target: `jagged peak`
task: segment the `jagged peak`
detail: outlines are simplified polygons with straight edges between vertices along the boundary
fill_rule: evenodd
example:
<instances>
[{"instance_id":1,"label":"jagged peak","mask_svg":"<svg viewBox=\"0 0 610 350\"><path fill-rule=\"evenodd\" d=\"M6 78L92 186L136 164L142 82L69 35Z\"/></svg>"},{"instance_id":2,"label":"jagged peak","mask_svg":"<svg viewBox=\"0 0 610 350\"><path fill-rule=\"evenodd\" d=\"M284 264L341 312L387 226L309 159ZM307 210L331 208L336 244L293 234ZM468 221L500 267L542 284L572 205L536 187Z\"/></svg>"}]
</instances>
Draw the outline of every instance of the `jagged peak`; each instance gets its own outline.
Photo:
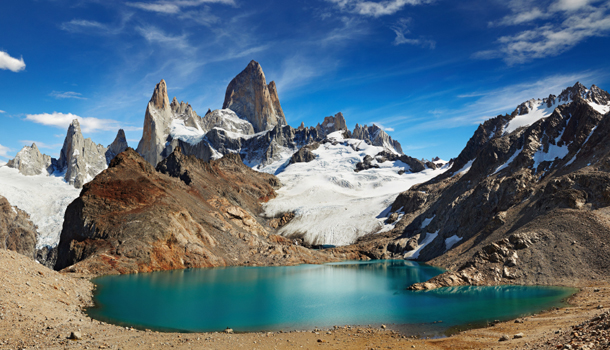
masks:
<instances>
[{"instance_id":1,"label":"jagged peak","mask_svg":"<svg viewBox=\"0 0 610 350\"><path fill-rule=\"evenodd\" d=\"M155 87L153 94L150 101L157 109L167 109L170 105L169 100L167 92L167 87L166 82L162 79Z\"/></svg>"}]
</instances>

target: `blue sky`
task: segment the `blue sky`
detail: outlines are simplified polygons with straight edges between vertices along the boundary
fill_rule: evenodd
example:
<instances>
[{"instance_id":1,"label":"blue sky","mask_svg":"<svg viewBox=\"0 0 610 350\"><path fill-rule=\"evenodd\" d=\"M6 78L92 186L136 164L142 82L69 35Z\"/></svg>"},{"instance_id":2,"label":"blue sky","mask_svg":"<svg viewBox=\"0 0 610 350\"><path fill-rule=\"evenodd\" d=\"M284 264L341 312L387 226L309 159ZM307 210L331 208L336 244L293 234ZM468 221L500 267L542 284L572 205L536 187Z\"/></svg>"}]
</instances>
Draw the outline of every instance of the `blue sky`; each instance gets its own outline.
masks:
<instances>
[{"instance_id":1,"label":"blue sky","mask_svg":"<svg viewBox=\"0 0 610 350\"><path fill-rule=\"evenodd\" d=\"M146 107L156 83L165 78L170 96L189 102L199 114L222 107L226 85L253 59L261 63L268 81L275 80L289 125L314 125L341 110L350 126L377 123L402 144L406 154L420 158L439 156L445 159L457 156L480 122L497 114L510 113L521 101L555 94L578 81L588 86L595 84L606 90L610 89L608 68L610 48L610 1L578 0L482 0L466 1L444 0L249 0L169 0L165 1L59 0L3 0L0 21L0 161L10 160L23 145L35 141L43 152L57 157L70 120L79 116L85 136L105 145L111 143L119 127L124 128L131 146L138 146Z\"/></svg>"}]
</instances>

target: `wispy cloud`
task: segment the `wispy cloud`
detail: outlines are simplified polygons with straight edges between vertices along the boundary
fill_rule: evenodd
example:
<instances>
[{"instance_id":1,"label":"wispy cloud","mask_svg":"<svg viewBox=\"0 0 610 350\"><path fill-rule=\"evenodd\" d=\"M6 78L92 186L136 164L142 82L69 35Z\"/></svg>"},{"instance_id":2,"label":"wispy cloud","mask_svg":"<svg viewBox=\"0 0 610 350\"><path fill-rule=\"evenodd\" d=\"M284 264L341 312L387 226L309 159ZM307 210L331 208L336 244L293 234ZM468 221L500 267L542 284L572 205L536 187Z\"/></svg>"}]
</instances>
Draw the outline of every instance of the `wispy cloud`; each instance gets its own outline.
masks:
<instances>
[{"instance_id":1,"label":"wispy cloud","mask_svg":"<svg viewBox=\"0 0 610 350\"><path fill-rule=\"evenodd\" d=\"M62 147L63 143L52 144L50 145L43 142L31 140L20 140L19 142L24 145L31 145L35 143L36 144L38 148L48 149L57 150L57 149Z\"/></svg>"},{"instance_id":2,"label":"wispy cloud","mask_svg":"<svg viewBox=\"0 0 610 350\"><path fill-rule=\"evenodd\" d=\"M147 2L133 2L127 3L127 5L136 8L148 11L160 13L165 14L177 14L183 11L184 8L191 7L199 6L205 4L216 3L235 6L234 0L188 0L184 1L160 1L151 3Z\"/></svg>"},{"instance_id":3,"label":"wispy cloud","mask_svg":"<svg viewBox=\"0 0 610 350\"><path fill-rule=\"evenodd\" d=\"M413 45L428 47L434 49L436 45L436 42L432 40L409 38L405 36L411 32L408 28L411 21L411 18L402 18L395 24L390 28L395 32L396 36L393 44L396 45L408 44Z\"/></svg>"},{"instance_id":4,"label":"wispy cloud","mask_svg":"<svg viewBox=\"0 0 610 350\"><path fill-rule=\"evenodd\" d=\"M515 84L496 89L483 91L477 91L467 94L457 95L461 98L471 98L478 97L472 103L468 103L462 108L453 111L449 110L442 114L437 115L437 118L417 125L411 128L423 130L433 130L453 128L468 125L478 124L488 119L501 114L511 113L519 104L533 98L541 98L549 96L549 94L558 94L564 89L578 81L586 80L594 76L599 76L600 72L594 72L590 71L571 74L561 74L546 77L542 79Z\"/></svg>"},{"instance_id":5,"label":"wispy cloud","mask_svg":"<svg viewBox=\"0 0 610 350\"><path fill-rule=\"evenodd\" d=\"M18 59L12 57L6 52L0 50L0 69L9 70L13 72L17 72L21 71L25 69L26 65L22 57Z\"/></svg>"},{"instance_id":6,"label":"wispy cloud","mask_svg":"<svg viewBox=\"0 0 610 350\"><path fill-rule=\"evenodd\" d=\"M474 58L484 59L503 58L507 64L517 64L527 62L535 59L558 55L571 49L588 38L604 36L610 33L610 1L604 1L600 4L594 0L557 0L544 7L537 6L537 2L525 0L512 0L507 3L513 13L503 18L496 23L490 23L491 26L533 25L534 28L523 30L513 35L502 36L497 41L498 47L494 49L481 51L474 54Z\"/></svg>"},{"instance_id":7,"label":"wispy cloud","mask_svg":"<svg viewBox=\"0 0 610 350\"><path fill-rule=\"evenodd\" d=\"M49 95L56 98L61 99L76 99L85 100L88 98L83 97L81 93L80 93L69 91L61 92L63 91L52 91Z\"/></svg>"},{"instance_id":8,"label":"wispy cloud","mask_svg":"<svg viewBox=\"0 0 610 350\"><path fill-rule=\"evenodd\" d=\"M12 152L12 149L9 148L0 144L0 157L8 158L9 157L8 152Z\"/></svg>"},{"instance_id":9,"label":"wispy cloud","mask_svg":"<svg viewBox=\"0 0 610 350\"><path fill-rule=\"evenodd\" d=\"M1 110L0 111L0 115L2 113L7 113L5 111Z\"/></svg>"},{"instance_id":10,"label":"wispy cloud","mask_svg":"<svg viewBox=\"0 0 610 350\"><path fill-rule=\"evenodd\" d=\"M152 26L139 26L141 27L136 27L136 31L150 43L155 44L170 46L176 49L187 51L192 49L192 47L189 43L187 39L187 35L185 34L178 36L171 35L166 33L162 30L156 27Z\"/></svg>"},{"instance_id":11,"label":"wispy cloud","mask_svg":"<svg viewBox=\"0 0 610 350\"><path fill-rule=\"evenodd\" d=\"M395 129L390 127L386 127L378 122L373 122L369 124L372 124L378 126L378 127L387 132L391 132L395 131Z\"/></svg>"},{"instance_id":12,"label":"wispy cloud","mask_svg":"<svg viewBox=\"0 0 610 350\"><path fill-rule=\"evenodd\" d=\"M97 21L84 19L74 19L68 22L64 22L59 27L63 30L72 33L84 33L100 35L115 35L121 33L126 27L132 16L132 13L126 12L122 12L120 15L120 19L113 23L102 23Z\"/></svg>"},{"instance_id":13,"label":"wispy cloud","mask_svg":"<svg viewBox=\"0 0 610 350\"><path fill-rule=\"evenodd\" d=\"M122 128L126 131L137 131L142 130L142 128L122 125L122 123L118 121L110 119L101 119L89 117L81 117L71 113L63 114L65 113L52 112L54 113L32 114L28 114L25 119L43 125L51 126L63 129L67 129L68 127L74 119L78 119L82 131L86 133L104 131L115 131Z\"/></svg>"},{"instance_id":14,"label":"wispy cloud","mask_svg":"<svg viewBox=\"0 0 610 350\"><path fill-rule=\"evenodd\" d=\"M419 5L432 3L435 0L387 0L378 2L359 0L326 0L335 4L340 10L365 16L377 17L394 14L398 12L408 5L414 6Z\"/></svg>"}]
</instances>

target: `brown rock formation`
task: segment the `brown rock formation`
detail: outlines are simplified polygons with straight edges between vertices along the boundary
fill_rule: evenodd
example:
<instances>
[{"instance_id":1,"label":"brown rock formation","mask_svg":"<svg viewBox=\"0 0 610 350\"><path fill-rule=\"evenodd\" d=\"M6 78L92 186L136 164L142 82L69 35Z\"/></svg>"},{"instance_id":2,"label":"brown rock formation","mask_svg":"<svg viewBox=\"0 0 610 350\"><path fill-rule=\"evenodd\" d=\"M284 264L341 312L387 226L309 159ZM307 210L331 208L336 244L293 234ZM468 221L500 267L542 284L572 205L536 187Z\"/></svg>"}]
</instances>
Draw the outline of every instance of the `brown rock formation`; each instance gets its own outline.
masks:
<instances>
[{"instance_id":1,"label":"brown rock formation","mask_svg":"<svg viewBox=\"0 0 610 350\"><path fill-rule=\"evenodd\" d=\"M126 273L173 269L247 264L282 265L310 262L334 261L349 255L334 256L328 253L308 250L270 232L269 225L256 215L261 211L260 203L276 196L272 186L279 186L278 180L272 175L254 171L244 165L238 155L228 155L217 161L204 162L191 156L184 156L178 147L156 170L133 150L129 149L114 158L109 168L84 187L80 197L68 207L58 249L58 258L55 268L94 273Z\"/></svg>"},{"instance_id":2,"label":"brown rock formation","mask_svg":"<svg viewBox=\"0 0 610 350\"><path fill-rule=\"evenodd\" d=\"M0 249L9 249L34 259L36 255L37 228L30 220L29 214L11 205L5 197L0 196Z\"/></svg>"},{"instance_id":3,"label":"brown rock formation","mask_svg":"<svg viewBox=\"0 0 610 350\"><path fill-rule=\"evenodd\" d=\"M259 63L255 61L251 61L246 68L231 81L227 88L223 105L223 109L227 108L232 110L241 118L248 120L253 126L255 131L259 132L271 129L277 125L287 125L286 120L280 104L275 83L273 82L267 85L264 73Z\"/></svg>"}]
</instances>

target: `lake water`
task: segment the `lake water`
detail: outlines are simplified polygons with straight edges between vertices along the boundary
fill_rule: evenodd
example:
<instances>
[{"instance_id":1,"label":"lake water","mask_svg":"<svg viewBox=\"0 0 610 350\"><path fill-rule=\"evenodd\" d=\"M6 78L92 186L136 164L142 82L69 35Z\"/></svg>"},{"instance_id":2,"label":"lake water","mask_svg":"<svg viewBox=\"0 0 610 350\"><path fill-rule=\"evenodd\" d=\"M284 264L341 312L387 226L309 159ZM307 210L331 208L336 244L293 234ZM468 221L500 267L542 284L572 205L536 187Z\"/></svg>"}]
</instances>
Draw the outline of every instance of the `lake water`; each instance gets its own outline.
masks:
<instances>
[{"instance_id":1,"label":"lake water","mask_svg":"<svg viewBox=\"0 0 610 350\"><path fill-rule=\"evenodd\" d=\"M220 331L228 327L238 331L269 331L322 328L337 325L377 325L382 323L404 325L400 328L414 334L423 332L438 334L457 326L518 317L563 304L563 300L573 293L574 289L551 287L500 286L496 287L454 287L428 291L406 291L408 285L426 280L441 273L440 269L403 260L385 260L366 262L346 262L321 265L306 265L283 267L236 267L180 270L96 278L95 307L87 311L91 317L115 324L168 331Z\"/></svg>"}]
</instances>

